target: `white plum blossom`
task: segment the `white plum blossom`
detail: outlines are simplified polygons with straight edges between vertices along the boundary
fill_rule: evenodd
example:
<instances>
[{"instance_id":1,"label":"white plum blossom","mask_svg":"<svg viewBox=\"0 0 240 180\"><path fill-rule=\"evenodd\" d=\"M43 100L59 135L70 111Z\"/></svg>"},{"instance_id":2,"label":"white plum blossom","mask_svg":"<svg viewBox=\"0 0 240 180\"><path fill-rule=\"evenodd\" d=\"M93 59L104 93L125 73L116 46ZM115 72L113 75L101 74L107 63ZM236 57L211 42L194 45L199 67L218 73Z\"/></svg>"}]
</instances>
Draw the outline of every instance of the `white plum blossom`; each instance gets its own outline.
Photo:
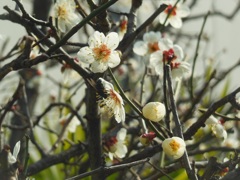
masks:
<instances>
[{"instance_id":1,"label":"white plum blossom","mask_svg":"<svg viewBox=\"0 0 240 180\"><path fill-rule=\"evenodd\" d=\"M166 109L164 104L159 102L150 102L148 103L143 107L142 112L144 117L152 121L157 122L163 119L166 113Z\"/></svg>"},{"instance_id":2,"label":"white plum blossom","mask_svg":"<svg viewBox=\"0 0 240 180\"><path fill-rule=\"evenodd\" d=\"M13 154L10 152L9 151L8 158L8 163L11 164L15 163L17 161L17 157L19 153L20 149L20 141L18 141L15 145L13 150Z\"/></svg>"},{"instance_id":3,"label":"white plum blossom","mask_svg":"<svg viewBox=\"0 0 240 180\"><path fill-rule=\"evenodd\" d=\"M141 41L137 41L134 45L133 50L137 55L144 56L148 54L150 54L160 49L158 43L158 42L162 37L160 32L156 32L150 31L151 32L146 32L143 36L143 40Z\"/></svg>"},{"instance_id":4,"label":"white plum blossom","mask_svg":"<svg viewBox=\"0 0 240 180\"><path fill-rule=\"evenodd\" d=\"M99 78L97 82L97 87L99 98L99 103L100 107L102 107L105 112L106 110L110 117L114 115L115 119L118 123L126 121L125 120L125 110L123 106L124 104L122 97L115 91L113 85L102 78Z\"/></svg>"},{"instance_id":5,"label":"white plum blossom","mask_svg":"<svg viewBox=\"0 0 240 180\"><path fill-rule=\"evenodd\" d=\"M227 138L227 133L224 127L219 120L212 115L206 120L205 124L209 126L210 126L211 129L213 134L219 139L223 140L224 142Z\"/></svg>"},{"instance_id":6,"label":"white plum blossom","mask_svg":"<svg viewBox=\"0 0 240 180\"><path fill-rule=\"evenodd\" d=\"M171 137L173 138L168 138L163 141L162 144L163 151L170 157L174 159L178 159L183 156L184 153L186 149L186 145L183 139L182 139L178 137Z\"/></svg>"},{"instance_id":7,"label":"white plum blossom","mask_svg":"<svg viewBox=\"0 0 240 180\"><path fill-rule=\"evenodd\" d=\"M53 17L57 19L58 27L63 33L66 32L68 26L69 29L75 25L80 22L80 18L75 12L76 4L75 6L74 0L57 0L55 4L54 3L53 13Z\"/></svg>"},{"instance_id":8,"label":"white plum blossom","mask_svg":"<svg viewBox=\"0 0 240 180\"><path fill-rule=\"evenodd\" d=\"M170 1L165 1L161 3L164 4L168 5L166 9L159 15L159 20L162 25L165 21L168 15L169 14L170 14L167 20L165 25L168 25L170 23L172 27L177 28L177 29L182 27L182 18L187 17L190 13L190 9L180 1L174 8L175 3L176 5L177 0L168 0Z\"/></svg>"},{"instance_id":9,"label":"white plum blossom","mask_svg":"<svg viewBox=\"0 0 240 180\"><path fill-rule=\"evenodd\" d=\"M170 65L172 74L172 77L177 80L181 78L185 73L189 73L190 69L190 64L187 62L182 61L184 57L183 51L181 47L177 45L174 45L172 41L170 39L164 38L159 41L159 47L161 47L160 50L157 51L151 54L150 59L150 64L155 70L157 74L161 75L163 71L163 63L168 64Z\"/></svg>"},{"instance_id":10,"label":"white plum blossom","mask_svg":"<svg viewBox=\"0 0 240 180\"><path fill-rule=\"evenodd\" d=\"M113 32L109 33L106 37L103 33L96 31L95 31L93 35L89 38L88 42L89 46L81 48L77 54L78 54L79 60L88 64L90 64L90 68L92 72L97 73L101 73L107 70L108 67L113 68L120 64L120 56L119 52L115 50L118 46L119 42L119 38L117 33Z\"/></svg>"},{"instance_id":11,"label":"white plum blossom","mask_svg":"<svg viewBox=\"0 0 240 180\"><path fill-rule=\"evenodd\" d=\"M118 132L116 136L113 136L109 138L104 141L104 146L108 152L109 157L112 161L114 157L120 158L124 158L128 150L127 151L127 146L125 144L125 139L127 134L127 130L125 128L121 128Z\"/></svg>"}]
</instances>

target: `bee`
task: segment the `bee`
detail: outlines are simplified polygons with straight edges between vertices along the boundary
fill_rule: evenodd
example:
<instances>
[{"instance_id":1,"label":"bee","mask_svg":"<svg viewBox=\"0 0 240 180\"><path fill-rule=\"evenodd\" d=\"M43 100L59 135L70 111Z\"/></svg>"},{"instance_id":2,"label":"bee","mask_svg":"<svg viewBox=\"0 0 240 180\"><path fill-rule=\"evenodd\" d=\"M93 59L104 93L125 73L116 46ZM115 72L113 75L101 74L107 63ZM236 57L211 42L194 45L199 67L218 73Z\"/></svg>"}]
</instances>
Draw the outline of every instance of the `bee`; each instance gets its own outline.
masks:
<instances>
[{"instance_id":1,"label":"bee","mask_svg":"<svg viewBox=\"0 0 240 180\"><path fill-rule=\"evenodd\" d=\"M102 99L103 97L104 99L108 97L108 95L106 91L102 82L102 80L100 77L96 82L96 86L97 94L99 97L98 98Z\"/></svg>"}]
</instances>

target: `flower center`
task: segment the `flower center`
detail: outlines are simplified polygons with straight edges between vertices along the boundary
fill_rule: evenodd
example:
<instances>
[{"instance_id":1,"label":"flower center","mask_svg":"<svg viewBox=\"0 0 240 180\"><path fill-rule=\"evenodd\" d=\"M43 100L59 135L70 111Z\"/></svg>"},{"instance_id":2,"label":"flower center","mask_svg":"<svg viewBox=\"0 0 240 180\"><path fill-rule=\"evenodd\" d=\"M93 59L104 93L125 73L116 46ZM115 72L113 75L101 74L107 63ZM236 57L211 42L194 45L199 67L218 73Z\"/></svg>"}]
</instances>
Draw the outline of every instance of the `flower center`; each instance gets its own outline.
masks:
<instances>
[{"instance_id":1,"label":"flower center","mask_svg":"<svg viewBox=\"0 0 240 180\"><path fill-rule=\"evenodd\" d=\"M178 151L179 147L180 149L180 144L174 140L172 140L169 144L171 148L174 152Z\"/></svg>"},{"instance_id":2,"label":"flower center","mask_svg":"<svg viewBox=\"0 0 240 180\"><path fill-rule=\"evenodd\" d=\"M219 121L220 124L223 125L224 125L225 121L222 117Z\"/></svg>"},{"instance_id":3,"label":"flower center","mask_svg":"<svg viewBox=\"0 0 240 180\"><path fill-rule=\"evenodd\" d=\"M66 15L67 15L67 11L65 7L63 6L58 6L58 8L57 13L59 17L65 19Z\"/></svg>"},{"instance_id":4,"label":"flower center","mask_svg":"<svg viewBox=\"0 0 240 180\"><path fill-rule=\"evenodd\" d=\"M116 136L112 137L111 137L104 142L104 146L111 152L114 153L116 150L116 146L115 146L118 141L116 137Z\"/></svg>"},{"instance_id":5,"label":"flower center","mask_svg":"<svg viewBox=\"0 0 240 180\"><path fill-rule=\"evenodd\" d=\"M176 7L172 8L174 7L172 5L168 5L168 6L165 10L166 15L167 14L170 14L170 16L176 16Z\"/></svg>"},{"instance_id":6,"label":"flower center","mask_svg":"<svg viewBox=\"0 0 240 180\"><path fill-rule=\"evenodd\" d=\"M171 70L179 68L180 64L179 62L171 62L170 64Z\"/></svg>"},{"instance_id":7,"label":"flower center","mask_svg":"<svg viewBox=\"0 0 240 180\"><path fill-rule=\"evenodd\" d=\"M149 52L152 53L158 50L160 50L159 45L158 47L158 42L153 42L155 43L149 43L148 46Z\"/></svg>"},{"instance_id":8,"label":"flower center","mask_svg":"<svg viewBox=\"0 0 240 180\"><path fill-rule=\"evenodd\" d=\"M98 47L93 48L93 52L95 56L96 60L100 61L107 62L111 53L111 50L107 48L108 47L104 44L102 44Z\"/></svg>"},{"instance_id":9,"label":"flower center","mask_svg":"<svg viewBox=\"0 0 240 180\"><path fill-rule=\"evenodd\" d=\"M163 62L171 63L171 61L175 60L177 58L175 54L174 55L174 50L173 49L169 49L167 52L167 50L163 52Z\"/></svg>"}]
</instances>

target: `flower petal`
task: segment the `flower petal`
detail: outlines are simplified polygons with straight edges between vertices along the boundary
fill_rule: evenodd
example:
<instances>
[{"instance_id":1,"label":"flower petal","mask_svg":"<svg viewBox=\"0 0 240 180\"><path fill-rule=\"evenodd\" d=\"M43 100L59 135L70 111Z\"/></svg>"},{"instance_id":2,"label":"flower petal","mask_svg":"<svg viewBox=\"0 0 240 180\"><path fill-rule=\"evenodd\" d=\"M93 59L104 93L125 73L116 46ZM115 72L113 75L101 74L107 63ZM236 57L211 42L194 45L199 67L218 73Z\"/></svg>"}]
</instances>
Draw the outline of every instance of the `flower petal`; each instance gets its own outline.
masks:
<instances>
[{"instance_id":1,"label":"flower petal","mask_svg":"<svg viewBox=\"0 0 240 180\"><path fill-rule=\"evenodd\" d=\"M113 160L113 153L109 152L108 155L111 160Z\"/></svg>"},{"instance_id":2,"label":"flower petal","mask_svg":"<svg viewBox=\"0 0 240 180\"><path fill-rule=\"evenodd\" d=\"M17 161L15 157L10 153L12 152L9 152L8 157L8 163L11 164L15 163Z\"/></svg>"},{"instance_id":3,"label":"flower petal","mask_svg":"<svg viewBox=\"0 0 240 180\"><path fill-rule=\"evenodd\" d=\"M143 41L137 41L134 45L133 49L134 53L136 53L138 55L143 56L147 53L148 49L147 44Z\"/></svg>"},{"instance_id":4,"label":"flower petal","mask_svg":"<svg viewBox=\"0 0 240 180\"><path fill-rule=\"evenodd\" d=\"M161 51L168 50L171 48L173 48L173 43L170 39L166 38L164 38L160 40L158 44L159 47Z\"/></svg>"},{"instance_id":5,"label":"flower petal","mask_svg":"<svg viewBox=\"0 0 240 180\"><path fill-rule=\"evenodd\" d=\"M176 68L172 69L172 77L177 80L180 80L184 75L185 74L190 72L190 64L187 62L180 62L180 64L178 68Z\"/></svg>"},{"instance_id":6,"label":"flower petal","mask_svg":"<svg viewBox=\"0 0 240 180\"><path fill-rule=\"evenodd\" d=\"M113 68L120 64L120 60L121 62L119 55L120 54L116 51L113 51L110 55L109 59L108 60L108 66L111 68Z\"/></svg>"},{"instance_id":7,"label":"flower petal","mask_svg":"<svg viewBox=\"0 0 240 180\"><path fill-rule=\"evenodd\" d=\"M127 131L125 128L122 128L118 131L117 136L118 137L116 137L118 141L124 141L126 137Z\"/></svg>"},{"instance_id":8,"label":"flower petal","mask_svg":"<svg viewBox=\"0 0 240 180\"><path fill-rule=\"evenodd\" d=\"M177 9L177 15L181 17L185 17L189 16L190 12L190 10L187 6L183 5L182 5L178 8Z\"/></svg>"},{"instance_id":9,"label":"flower petal","mask_svg":"<svg viewBox=\"0 0 240 180\"><path fill-rule=\"evenodd\" d=\"M167 17L167 14L163 12L159 15L159 21L162 25L164 23ZM168 17L166 24L165 22L165 26L167 26L169 23L169 19Z\"/></svg>"},{"instance_id":10,"label":"flower petal","mask_svg":"<svg viewBox=\"0 0 240 180\"><path fill-rule=\"evenodd\" d=\"M15 145L13 151L13 155L16 159L17 158L18 154L20 150L21 145L20 147L20 141L18 141Z\"/></svg>"},{"instance_id":11,"label":"flower petal","mask_svg":"<svg viewBox=\"0 0 240 180\"><path fill-rule=\"evenodd\" d=\"M119 44L119 37L117 33L116 32L112 32L108 34L105 39L104 44L106 44L109 49L113 50L117 48Z\"/></svg>"},{"instance_id":12,"label":"flower petal","mask_svg":"<svg viewBox=\"0 0 240 180\"><path fill-rule=\"evenodd\" d=\"M92 72L97 73L102 73L107 70L108 67L106 63L98 62L99 61L95 61L91 64L90 68Z\"/></svg>"},{"instance_id":13,"label":"flower petal","mask_svg":"<svg viewBox=\"0 0 240 180\"><path fill-rule=\"evenodd\" d=\"M61 32L65 33L66 31L66 25L64 21L64 20L59 19L58 23L58 27Z\"/></svg>"},{"instance_id":14,"label":"flower petal","mask_svg":"<svg viewBox=\"0 0 240 180\"><path fill-rule=\"evenodd\" d=\"M124 158L127 152L127 148L126 145L122 145L121 147L118 147L115 153L118 158Z\"/></svg>"},{"instance_id":15,"label":"flower petal","mask_svg":"<svg viewBox=\"0 0 240 180\"><path fill-rule=\"evenodd\" d=\"M94 63L95 58L94 60L94 55L92 51L93 50L88 47L84 47L82 48L81 48L77 54L79 58L79 60L88 64L92 63L93 61Z\"/></svg>"},{"instance_id":16,"label":"flower petal","mask_svg":"<svg viewBox=\"0 0 240 180\"><path fill-rule=\"evenodd\" d=\"M89 37L88 43L90 48L93 48L98 47L103 43L105 39L105 35L104 34L99 32L100 31L95 31L93 35Z\"/></svg>"},{"instance_id":17,"label":"flower petal","mask_svg":"<svg viewBox=\"0 0 240 180\"><path fill-rule=\"evenodd\" d=\"M145 42L151 43L156 42L161 39L161 33L159 32L155 32L151 31L149 32L144 34L143 39Z\"/></svg>"},{"instance_id":18,"label":"flower petal","mask_svg":"<svg viewBox=\"0 0 240 180\"><path fill-rule=\"evenodd\" d=\"M180 17L176 16L175 16L170 19L170 23L174 28L178 29L182 27L182 19Z\"/></svg>"},{"instance_id":19,"label":"flower petal","mask_svg":"<svg viewBox=\"0 0 240 180\"><path fill-rule=\"evenodd\" d=\"M152 53L150 57L150 66L154 68L157 74L160 74L162 71L163 65L163 61L162 63L163 58L162 51L157 51L153 53Z\"/></svg>"},{"instance_id":20,"label":"flower petal","mask_svg":"<svg viewBox=\"0 0 240 180\"><path fill-rule=\"evenodd\" d=\"M220 123L219 122L217 118L215 118L212 114L205 122L206 125L212 125Z\"/></svg>"},{"instance_id":21,"label":"flower petal","mask_svg":"<svg viewBox=\"0 0 240 180\"><path fill-rule=\"evenodd\" d=\"M121 105L119 106L114 108L114 112L115 118L118 123L126 121L125 120L125 110L123 106Z\"/></svg>"},{"instance_id":22,"label":"flower petal","mask_svg":"<svg viewBox=\"0 0 240 180\"><path fill-rule=\"evenodd\" d=\"M173 47L174 53L177 57L177 60L182 60L184 57L183 51L181 47L177 45L174 45Z\"/></svg>"}]
</instances>

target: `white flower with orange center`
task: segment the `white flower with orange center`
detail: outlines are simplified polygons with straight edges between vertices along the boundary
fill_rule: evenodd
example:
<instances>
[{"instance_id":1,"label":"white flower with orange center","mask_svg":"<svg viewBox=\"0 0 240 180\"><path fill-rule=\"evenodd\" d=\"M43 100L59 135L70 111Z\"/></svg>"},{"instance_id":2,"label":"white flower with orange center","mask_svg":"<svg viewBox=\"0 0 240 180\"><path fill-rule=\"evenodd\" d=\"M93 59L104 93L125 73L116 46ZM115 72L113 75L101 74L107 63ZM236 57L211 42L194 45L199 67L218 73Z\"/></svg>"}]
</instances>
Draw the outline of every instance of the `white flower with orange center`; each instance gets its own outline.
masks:
<instances>
[{"instance_id":1,"label":"white flower with orange center","mask_svg":"<svg viewBox=\"0 0 240 180\"><path fill-rule=\"evenodd\" d=\"M165 25L168 25L169 23L175 28L181 28L182 26L182 18L187 17L190 13L190 9L185 5L180 2L174 7L175 3L176 5L177 0L168 0L170 1L165 1L161 3L164 4L168 5L166 9L159 15L159 20L162 25L165 21L167 17L169 17L168 18Z\"/></svg>"},{"instance_id":2,"label":"white flower with orange center","mask_svg":"<svg viewBox=\"0 0 240 180\"><path fill-rule=\"evenodd\" d=\"M183 139L182 139L178 137L171 137L173 138L169 138L165 139L162 143L162 146L163 150L166 154L174 159L178 159L183 156L184 153L186 149L186 145Z\"/></svg>"},{"instance_id":3,"label":"white flower with orange center","mask_svg":"<svg viewBox=\"0 0 240 180\"><path fill-rule=\"evenodd\" d=\"M80 18L75 12L76 5L75 4L73 0L57 0L55 4L54 3L53 13L53 17L57 19L57 23L58 27L62 32L66 32L67 28L71 28L72 27L78 23L80 22Z\"/></svg>"},{"instance_id":4,"label":"white flower with orange center","mask_svg":"<svg viewBox=\"0 0 240 180\"><path fill-rule=\"evenodd\" d=\"M185 74L189 73L190 71L190 64L187 62L182 61L184 56L183 51L181 47L177 45L174 45L172 41L169 39L164 39L166 38L159 40L159 47L161 47L161 49L151 54L150 59L150 65L155 68L156 73L161 75L163 71L163 63L165 64L169 64L171 68L172 76L175 79L179 79Z\"/></svg>"},{"instance_id":5,"label":"white flower with orange center","mask_svg":"<svg viewBox=\"0 0 240 180\"><path fill-rule=\"evenodd\" d=\"M118 132L116 136L109 137L103 141L104 148L108 151L108 153L109 157L112 161L114 157L120 158L124 158L128 150L127 151L127 146L125 144L125 139L127 134L127 130L125 128L121 128Z\"/></svg>"},{"instance_id":6,"label":"white flower with orange center","mask_svg":"<svg viewBox=\"0 0 240 180\"><path fill-rule=\"evenodd\" d=\"M155 32L151 31L146 33L143 35L143 41L137 41L134 45L133 50L137 55L144 56L148 54L150 54L158 50L160 50L160 48L158 44L158 42L161 38L161 33L159 32Z\"/></svg>"},{"instance_id":7,"label":"white flower with orange center","mask_svg":"<svg viewBox=\"0 0 240 180\"><path fill-rule=\"evenodd\" d=\"M114 115L115 119L118 123L126 121L125 120L125 110L123 106L124 105L122 97L115 91L113 85L102 78L97 79L97 83L96 87L98 92L99 100L99 105L105 110L103 111L107 111L110 117Z\"/></svg>"},{"instance_id":8,"label":"white flower with orange center","mask_svg":"<svg viewBox=\"0 0 240 180\"><path fill-rule=\"evenodd\" d=\"M115 50L118 46L119 42L119 38L117 33L113 32L110 33L106 36L102 33L95 31L93 35L89 38L88 42L89 46L81 48L79 52L78 53L79 60L88 64L90 64L90 68L92 72L97 73L101 73L107 70L108 67L113 68L120 64L120 59L119 52Z\"/></svg>"}]
</instances>

